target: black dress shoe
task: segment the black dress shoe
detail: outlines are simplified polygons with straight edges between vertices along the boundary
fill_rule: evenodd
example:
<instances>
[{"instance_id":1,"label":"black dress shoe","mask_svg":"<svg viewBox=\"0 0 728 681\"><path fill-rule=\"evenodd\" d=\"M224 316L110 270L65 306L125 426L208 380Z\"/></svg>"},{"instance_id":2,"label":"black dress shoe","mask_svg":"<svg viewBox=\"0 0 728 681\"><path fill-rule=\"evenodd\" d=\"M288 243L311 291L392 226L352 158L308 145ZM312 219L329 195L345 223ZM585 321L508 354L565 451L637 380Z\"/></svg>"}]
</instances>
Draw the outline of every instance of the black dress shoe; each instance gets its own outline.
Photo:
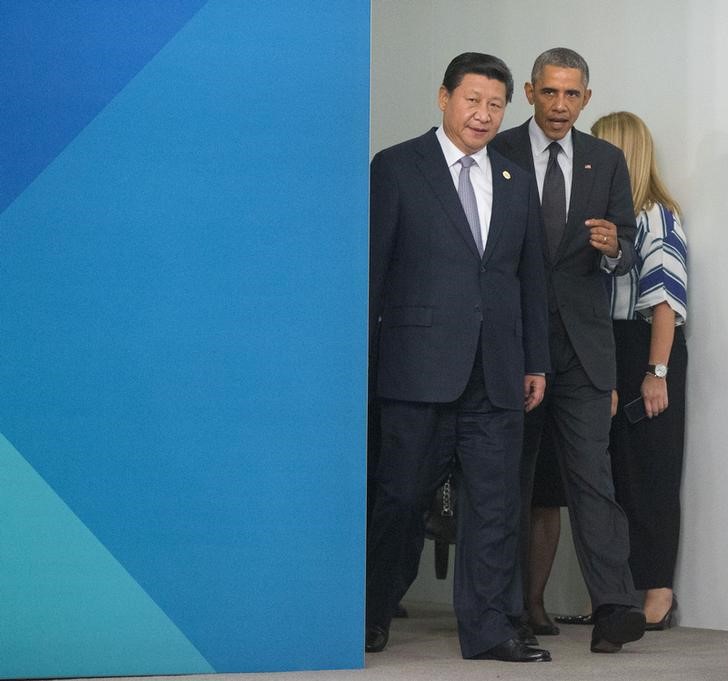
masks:
<instances>
[{"instance_id":1,"label":"black dress shoe","mask_svg":"<svg viewBox=\"0 0 728 681\"><path fill-rule=\"evenodd\" d=\"M593 618L592 614L586 614L584 615L558 615L554 617L555 622L562 624L577 625L593 625Z\"/></svg>"},{"instance_id":2,"label":"black dress shoe","mask_svg":"<svg viewBox=\"0 0 728 681\"><path fill-rule=\"evenodd\" d=\"M590 648L592 653L614 653L619 652L622 648L622 643L613 643L601 637L598 633L596 629L593 629Z\"/></svg>"},{"instance_id":3,"label":"black dress shoe","mask_svg":"<svg viewBox=\"0 0 728 681\"><path fill-rule=\"evenodd\" d=\"M592 652L616 652L621 649L622 644L640 639L643 635L645 630L645 617L643 612L637 608L619 605L606 605L599 608L594 614L594 621L595 625L593 630L591 648Z\"/></svg>"},{"instance_id":4,"label":"black dress shoe","mask_svg":"<svg viewBox=\"0 0 728 681\"><path fill-rule=\"evenodd\" d=\"M388 628L376 625L371 625L366 627L365 640L365 652L370 653L374 653L381 652L386 646L388 642L389 632Z\"/></svg>"},{"instance_id":5,"label":"black dress shoe","mask_svg":"<svg viewBox=\"0 0 728 681\"><path fill-rule=\"evenodd\" d=\"M663 618L658 622L653 623L647 622L645 627L645 631L660 631L668 629L674 626L674 614L678 607L677 599L673 596L672 602L670 607Z\"/></svg>"},{"instance_id":6,"label":"black dress shoe","mask_svg":"<svg viewBox=\"0 0 728 681\"><path fill-rule=\"evenodd\" d=\"M551 656L549 651L524 645L518 638L513 638L491 648L483 653L475 656L470 659L485 660L494 660L510 662L532 662L551 661Z\"/></svg>"}]
</instances>

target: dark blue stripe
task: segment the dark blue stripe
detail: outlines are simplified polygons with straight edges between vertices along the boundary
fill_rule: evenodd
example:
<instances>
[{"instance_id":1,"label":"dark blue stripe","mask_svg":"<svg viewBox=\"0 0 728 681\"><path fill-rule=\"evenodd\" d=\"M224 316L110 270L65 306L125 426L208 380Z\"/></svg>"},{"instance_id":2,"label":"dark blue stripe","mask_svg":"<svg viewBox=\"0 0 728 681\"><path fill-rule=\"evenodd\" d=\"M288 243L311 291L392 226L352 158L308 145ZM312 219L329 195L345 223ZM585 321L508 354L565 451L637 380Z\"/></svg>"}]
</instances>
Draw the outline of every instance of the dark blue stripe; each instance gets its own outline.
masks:
<instances>
[{"instance_id":1,"label":"dark blue stripe","mask_svg":"<svg viewBox=\"0 0 728 681\"><path fill-rule=\"evenodd\" d=\"M3 0L0 5L0 89L2 100L2 124L0 128L0 214L189 20L208 0L78 0L72 3L58 0Z\"/></svg>"}]
</instances>

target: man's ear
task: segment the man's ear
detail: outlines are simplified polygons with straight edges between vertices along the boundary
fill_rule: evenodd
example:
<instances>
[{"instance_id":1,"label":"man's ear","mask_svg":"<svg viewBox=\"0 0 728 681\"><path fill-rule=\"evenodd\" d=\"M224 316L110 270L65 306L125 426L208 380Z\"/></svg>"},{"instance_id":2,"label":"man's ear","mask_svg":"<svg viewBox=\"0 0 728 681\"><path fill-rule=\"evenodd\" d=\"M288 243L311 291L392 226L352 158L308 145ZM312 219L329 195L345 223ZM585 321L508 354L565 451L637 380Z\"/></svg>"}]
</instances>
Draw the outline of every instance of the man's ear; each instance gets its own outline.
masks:
<instances>
[{"instance_id":1,"label":"man's ear","mask_svg":"<svg viewBox=\"0 0 728 681\"><path fill-rule=\"evenodd\" d=\"M440 87L438 94L438 105L441 111L445 112L444 111L446 107L449 100L450 95L446 87L444 85Z\"/></svg>"},{"instance_id":2,"label":"man's ear","mask_svg":"<svg viewBox=\"0 0 728 681\"><path fill-rule=\"evenodd\" d=\"M586 107L591 97L592 92L591 89L586 89L584 97L584 101L582 106L582 110Z\"/></svg>"},{"instance_id":3,"label":"man's ear","mask_svg":"<svg viewBox=\"0 0 728 681\"><path fill-rule=\"evenodd\" d=\"M534 88L532 83L526 82L524 85L524 91L528 101L531 106L534 102Z\"/></svg>"}]
</instances>

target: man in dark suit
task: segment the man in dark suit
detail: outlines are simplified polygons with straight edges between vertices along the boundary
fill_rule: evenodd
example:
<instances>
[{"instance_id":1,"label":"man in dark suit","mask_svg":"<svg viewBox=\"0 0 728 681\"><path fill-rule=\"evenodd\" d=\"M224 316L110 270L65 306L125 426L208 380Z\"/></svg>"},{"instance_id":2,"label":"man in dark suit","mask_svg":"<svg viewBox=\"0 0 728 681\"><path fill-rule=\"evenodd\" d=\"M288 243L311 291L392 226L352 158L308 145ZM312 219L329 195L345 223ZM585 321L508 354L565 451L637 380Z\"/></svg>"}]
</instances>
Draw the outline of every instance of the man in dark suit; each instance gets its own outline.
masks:
<instances>
[{"instance_id":1,"label":"man in dark suit","mask_svg":"<svg viewBox=\"0 0 728 681\"><path fill-rule=\"evenodd\" d=\"M392 614L416 575L424 538L423 514L456 453L460 470L454 602L463 657L517 661L548 660L548 652L525 645L517 636L515 625L523 599L517 572L519 487L518 475L524 410L536 406L542 398L548 364L546 295L537 189L529 174L486 147L497 132L513 90L512 74L500 59L479 53L465 53L454 59L448 67L437 99L444 116L440 127L375 155L371 167L370 309L370 361L374 368L380 420L380 448L376 474L376 491L368 538L366 651L379 652L386 646Z\"/></svg>"},{"instance_id":2,"label":"man in dark suit","mask_svg":"<svg viewBox=\"0 0 728 681\"><path fill-rule=\"evenodd\" d=\"M581 56L567 48L556 48L537 57L530 82L525 85L526 96L534 108L534 117L520 126L500 133L490 146L535 176L542 197L549 304L549 338L552 371L548 375L544 403L526 417L522 474L522 557L526 553L532 485L541 430L548 418L564 482L577 555L592 602L595 623L591 648L595 652L616 652L624 643L641 638L645 624L628 565L629 542L626 516L615 501L608 452L611 390L615 387L615 355L608 296L604 285L604 273L625 274L634 263L635 220L625 156L615 147L572 128L590 98L588 66Z\"/></svg>"}]
</instances>

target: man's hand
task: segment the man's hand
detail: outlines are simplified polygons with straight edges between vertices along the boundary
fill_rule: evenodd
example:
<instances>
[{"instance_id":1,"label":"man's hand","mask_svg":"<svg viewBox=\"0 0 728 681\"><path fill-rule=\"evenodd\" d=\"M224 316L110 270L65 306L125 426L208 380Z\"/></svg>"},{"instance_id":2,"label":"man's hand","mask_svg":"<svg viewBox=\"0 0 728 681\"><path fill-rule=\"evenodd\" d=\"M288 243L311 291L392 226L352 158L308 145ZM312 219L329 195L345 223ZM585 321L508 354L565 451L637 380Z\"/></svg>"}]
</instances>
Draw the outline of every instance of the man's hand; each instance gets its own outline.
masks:
<instances>
[{"instance_id":1,"label":"man's hand","mask_svg":"<svg viewBox=\"0 0 728 681\"><path fill-rule=\"evenodd\" d=\"M527 374L524 381L524 408L527 413L540 404L544 396L546 381L544 376L539 375Z\"/></svg>"},{"instance_id":2,"label":"man's hand","mask_svg":"<svg viewBox=\"0 0 728 681\"><path fill-rule=\"evenodd\" d=\"M618 393L616 389L612 389L611 394L611 408L610 415L612 418L616 415L618 407L619 401Z\"/></svg>"},{"instance_id":3,"label":"man's hand","mask_svg":"<svg viewBox=\"0 0 728 681\"><path fill-rule=\"evenodd\" d=\"M615 258L619 255L619 244L616 225L604 219L590 219L585 221L585 225L590 229L590 244L604 255Z\"/></svg>"}]
</instances>

